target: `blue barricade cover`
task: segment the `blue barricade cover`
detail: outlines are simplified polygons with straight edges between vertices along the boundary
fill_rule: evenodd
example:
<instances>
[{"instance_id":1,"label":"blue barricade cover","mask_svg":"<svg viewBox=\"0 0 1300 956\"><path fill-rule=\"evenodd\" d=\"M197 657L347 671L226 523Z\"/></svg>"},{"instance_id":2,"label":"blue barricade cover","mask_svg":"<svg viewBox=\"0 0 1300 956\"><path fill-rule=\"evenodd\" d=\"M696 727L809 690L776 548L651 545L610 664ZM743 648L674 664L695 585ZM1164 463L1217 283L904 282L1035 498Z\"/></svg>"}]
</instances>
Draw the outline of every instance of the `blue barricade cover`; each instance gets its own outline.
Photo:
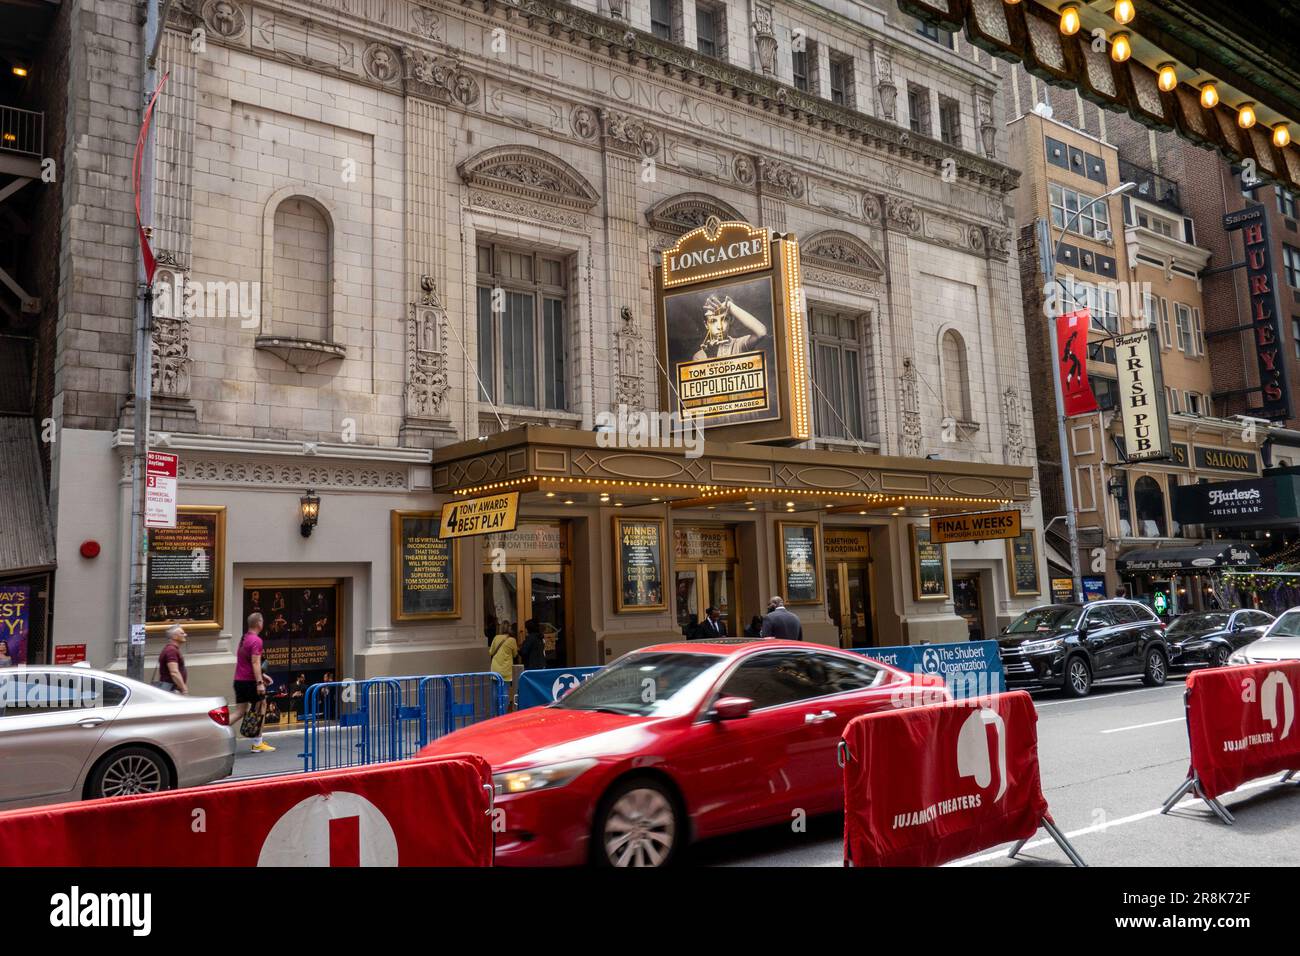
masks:
<instances>
[{"instance_id":1,"label":"blue barricade cover","mask_svg":"<svg viewBox=\"0 0 1300 956\"><path fill-rule=\"evenodd\" d=\"M855 652L909 672L941 675L955 699L1000 693L1006 690L1005 677L996 640L985 640L954 643L909 645L889 647L854 648Z\"/></svg>"},{"instance_id":2,"label":"blue barricade cover","mask_svg":"<svg viewBox=\"0 0 1300 956\"><path fill-rule=\"evenodd\" d=\"M546 705L555 701L595 673L603 668L590 666L584 667L545 669L535 669L522 672L517 683L517 709Z\"/></svg>"}]
</instances>

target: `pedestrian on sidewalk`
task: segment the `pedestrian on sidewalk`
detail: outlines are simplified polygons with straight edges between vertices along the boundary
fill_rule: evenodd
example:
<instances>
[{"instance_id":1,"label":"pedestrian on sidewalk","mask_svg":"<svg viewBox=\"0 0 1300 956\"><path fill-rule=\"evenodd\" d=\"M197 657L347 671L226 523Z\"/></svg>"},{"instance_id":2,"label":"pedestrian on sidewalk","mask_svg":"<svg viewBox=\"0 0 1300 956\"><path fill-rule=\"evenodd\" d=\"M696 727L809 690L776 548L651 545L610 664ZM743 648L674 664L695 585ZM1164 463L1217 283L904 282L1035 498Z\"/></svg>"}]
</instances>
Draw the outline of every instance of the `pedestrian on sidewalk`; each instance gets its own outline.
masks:
<instances>
[{"instance_id":1,"label":"pedestrian on sidewalk","mask_svg":"<svg viewBox=\"0 0 1300 956\"><path fill-rule=\"evenodd\" d=\"M490 668L501 676L506 685L507 701L513 701L513 673L515 657L518 651L518 644L513 634L513 624L505 620L501 625L489 648Z\"/></svg>"},{"instance_id":2,"label":"pedestrian on sidewalk","mask_svg":"<svg viewBox=\"0 0 1300 956\"><path fill-rule=\"evenodd\" d=\"M769 611L763 622L760 636L794 640L803 640L802 627L799 617L784 606L783 598L779 596L773 596L769 604Z\"/></svg>"},{"instance_id":3,"label":"pedestrian on sidewalk","mask_svg":"<svg viewBox=\"0 0 1300 956\"><path fill-rule=\"evenodd\" d=\"M188 674L181 647L187 640L187 635L182 626L177 624L168 628L166 632L167 641L160 654L157 666L158 679L153 685L170 692L184 695L188 693Z\"/></svg>"},{"instance_id":4,"label":"pedestrian on sidewalk","mask_svg":"<svg viewBox=\"0 0 1300 956\"><path fill-rule=\"evenodd\" d=\"M236 703L239 713L231 715L230 722L232 726L245 715L253 715L247 726L240 725L240 732L253 739L251 751L257 753L274 752L275 748L264 741L262 734L262 723L265 712L266 676L263 671L263 655L264 643L260 636L264 623L262 613L254 612L247 618L247 628L237 648L237 661L233 680Z\"/></svg>"},{"instance_id":5,"label":"pedestrian on sidewalk","mask_svg":"<svg viewBox=\"0 0 1300 956\"><path fill-rule=\"evenodd\" d=\"M519 650L519 656L525 670L544 669L546 665L544 638L535 619L528 619L525 623L525 637L522 645Z\"/></svg>"}]
</instances>

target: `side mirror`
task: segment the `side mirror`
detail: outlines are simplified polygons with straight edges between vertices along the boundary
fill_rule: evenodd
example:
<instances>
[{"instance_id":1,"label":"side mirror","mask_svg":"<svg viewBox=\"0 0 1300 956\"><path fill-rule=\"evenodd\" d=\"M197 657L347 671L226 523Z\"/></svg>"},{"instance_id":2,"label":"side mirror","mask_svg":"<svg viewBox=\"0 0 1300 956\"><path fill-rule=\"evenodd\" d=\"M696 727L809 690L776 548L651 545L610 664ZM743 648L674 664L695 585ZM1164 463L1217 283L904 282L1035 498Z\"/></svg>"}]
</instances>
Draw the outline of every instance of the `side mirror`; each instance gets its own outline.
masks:
<instances>
[{"instance_id":1,"label":"side mirror","mask_svg":"<svg viewBox=\"0 0 1300 956\"><path fill-rule=\"evenodd\" d=\"M715 720L723 721L743 718L748 716L753 706L753 700L741 697L729 696L720 698L716 701L712 709L712 715Z\"/></svg>"}]
</instances>

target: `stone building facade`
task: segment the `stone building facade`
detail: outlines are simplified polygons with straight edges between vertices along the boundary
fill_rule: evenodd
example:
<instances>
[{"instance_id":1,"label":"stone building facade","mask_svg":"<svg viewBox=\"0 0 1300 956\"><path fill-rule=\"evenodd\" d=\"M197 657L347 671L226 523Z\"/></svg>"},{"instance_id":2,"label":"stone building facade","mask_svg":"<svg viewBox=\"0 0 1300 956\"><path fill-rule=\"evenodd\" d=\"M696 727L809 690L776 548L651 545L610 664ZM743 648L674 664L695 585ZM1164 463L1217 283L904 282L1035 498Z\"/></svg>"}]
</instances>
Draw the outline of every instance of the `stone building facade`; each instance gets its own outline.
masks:
<instances>
[{"instance_id":1,"label":"stone building facade","mask_svg":"<svg viewBox=\"0 0 1300 956\"><path fill-rule=\"evenodd\" d=\"M1001 541L949 546L944 573L971 593L923 602L912 592L909 532L944 495L1020 505L1026 530L1040 528L1017 266L998 80L887 3L807 5L472 0L459 4L399 0L177 0L162 43L153 245L161 262L154 305L154 447L180 455L181 504L226 509L218 626L197 629L189 650L198 689L223 690L251 590L332 588L340 676L481 669L494 614L490 544L470 539L459 551L460 616L415 626L393 620L390 514L438 507L472 482L446 486L438 469L484 442L509 447L508 433L559 441L578 462L601 411L657 409L662 359L656 352L653 270L660 252L709 218L740 219L800 238L813 361L821 401L809 458L869 483L904 473L923 494L868 514L808 496L797 508L824 530L852 524L871 534L869 594L845 613L872 616L873 644L986 634L1034 598L1009 590L1010 553ZM90 636L92 663L121 666L125 648L134 226L128 182L135 127L139 41L105 59L95 36L135 37L130 4L103 0L96 25L73 36L72 124L87 134L69 138L69 201L55 416L62 427L53 465L60 576L55 629ZM614 560L605 528L615 506L728 530L737 575L717 585L738 630L779 585L772 537L785 502L671 509L638 472L642 495L580 495L568 506L532 491L520 509L532 543L514 539L520 618L548 599L564 603L557 628L572 635L563 664L594 663L617 649L680 634L681 613L618 615L602 582ZM828 598L801 610L812 639L841 644L849 626ZM311 537L298 535L298 500L308 489L322 497L319 523ZM79 556L86 539L105 544L99 559Z\"/></svg>"}]
</instances>

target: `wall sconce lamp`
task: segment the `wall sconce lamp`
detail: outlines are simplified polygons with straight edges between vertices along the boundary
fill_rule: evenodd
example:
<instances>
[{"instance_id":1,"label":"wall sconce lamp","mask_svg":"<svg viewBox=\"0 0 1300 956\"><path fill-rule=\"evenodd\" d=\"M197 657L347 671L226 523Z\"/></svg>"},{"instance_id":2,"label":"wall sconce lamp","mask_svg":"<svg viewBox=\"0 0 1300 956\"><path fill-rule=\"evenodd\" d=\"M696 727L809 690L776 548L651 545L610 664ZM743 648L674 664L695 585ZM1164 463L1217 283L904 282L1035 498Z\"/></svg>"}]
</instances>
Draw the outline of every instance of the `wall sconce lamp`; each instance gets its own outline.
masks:
<instances>
[{"instance_id":1,"label":"wall sconce lamp","mask_svg":"<svg viewBox=\"0 0 1300 956\"><path fill-rule=\"evenodd\" d=\"M310 537L314 528L318 523L321 498L315 494L313 490L309 490L300 500L301 533L303 537Z\"/></svg>"},{"instance_id":2,"label":"wall sconce lamp","mask_svg":"<svg viewBox=\"0 0 1300 956\"><path fill-rule=\"evenodd\" d=\"M1112 476L1107 483L1107 490L1116 500L1120 500L1124 495L1126 491L1126 483L1125 479L1119 476Z\"/></svg>"}]
</instances>

